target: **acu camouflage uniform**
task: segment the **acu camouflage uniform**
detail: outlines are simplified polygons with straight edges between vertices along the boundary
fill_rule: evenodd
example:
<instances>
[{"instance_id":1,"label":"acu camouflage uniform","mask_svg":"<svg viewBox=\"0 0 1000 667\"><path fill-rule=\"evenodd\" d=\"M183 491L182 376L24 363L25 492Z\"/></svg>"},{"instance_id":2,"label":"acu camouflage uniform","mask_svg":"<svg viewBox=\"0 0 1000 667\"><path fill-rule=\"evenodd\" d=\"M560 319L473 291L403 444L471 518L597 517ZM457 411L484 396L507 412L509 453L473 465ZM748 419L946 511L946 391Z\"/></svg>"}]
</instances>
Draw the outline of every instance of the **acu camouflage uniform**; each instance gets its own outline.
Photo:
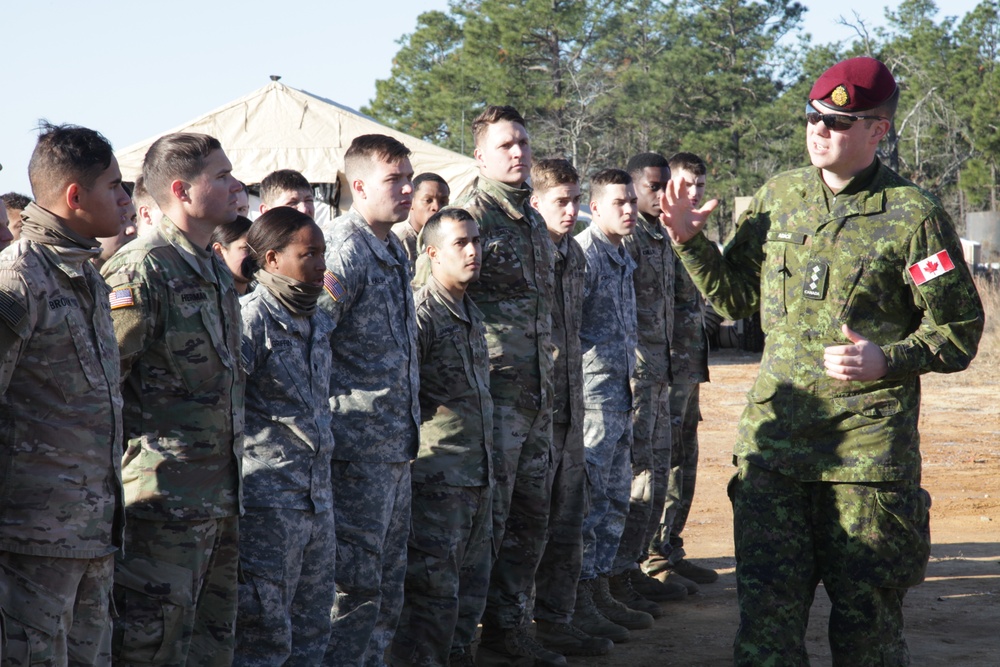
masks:
<instances>
[{"instance_id":1,"label":"acu camouflage uniform","mask_svg":"<svg viewBox=\"0 0 1000 667\"><path fill-rule=\"evenodd\" d=\"M835 664L904 665L909 661L902 633L901 603L906 589L922 580L929 553L929 495L920 488L919 375L926 372L952 372L966 368L975 354L983 325L983 311L952 224L937 200L876 161L835 196L822 181L819 170L811 167L778 175L758 191L722 256L702 234L676 249L698 286L725 317L742 318L760 307L766 342L759 373L740 423L734 455L740 470L731 482L741 623L735 644L736 665L808 664L803 637L816 583L821 579L834 604L829 633ZM837 381L824 374L824 348L844 343L841 323L882 347L889 368L885 377L872 381ZM927 261L945 250L955 267L917 286L907 268Z\"/></svg>"},{"instance_id":2,"label":"acu camouflage uniform","mask_svg":"<svg viewBox=\"0 0 1000 667\"><path fill-rule=\"evenodd\" d=\"M241 520L239 611L237 619L235 665L260 666L285 663L319 665L327 647L330 630L330 613L336 594L334 578L336 555L331 475L331 460L334 447L329 400L332 322L327 312L317 309L311 317L295 316L262 284L241 300L243 327L242 357L247 376L246 405L246 433L243 460L245 514Z\"/></svg>"},{"instance_id":3,"label":"acu camouflage uniform","mask_svg":"<svg viewBox=\"0 0 1000 667\"><path fill-rule=\"evenodd\" d=\"M469 211L479 226L483 250L480 280L471 284L467 292L483 313L490 361L490 387L494 405L494 543L501 545L493 568L484 623L503 629L519 628L524 619L528 595L544 547L551 495L552 393L551 318L553 267L553 249L543 220L529 204L530 187L515 188L480 176L475 189L462 207Z\"/></svg>"},{"instance_id":4,"label":"acu camouflage uniform","mask_svg":"<svg viewBox=\"0 0 1000 667\"><path fill-rule=\"evenodd\" d=\"M631 381L634 396L631 493L628 514L612 573L619 574L631 568L644 558L651 539L659 525L667 493L667 482L671 459L671 428L668 393L671 376L671 341L673 325L674 290L674 255L664 229L657 218L650 219L639 213L633 234L623 239L623 245L636 264L632 277L635 292L637 341L635 374Z\"/></svg>"},{"instance_id":5,"label":"acu camouflage uniform","mask_svg":"<svg viewBox=\"0 0 1000 667\"><path fill-rule=\"evenodd\" d=\"M697 289L680 260L675 255L675 291L673 335L671 341L671 366L672 380L668 391L671 420L671 460L667 486L667 493L658 530L653 533L649 548L649 565L653 570L666 562L675 563L684 557L682 532L689 514L695 490L699 452L697 430L701 419L699 384L709 380L708 367L708 341L704 321L704 303Z\"/></svg>"},{"instance_id":6,"label":"acu camouflage uniform","mask_svg":"<svg viewBox=\"0 0 1000 667\"><path fill-rule=\"evenodd\" d=\"M628 512L631 475L632 417L633 402L630 381L636 367L636 307L632 275L636 264L622 246L614 246L596 224L592 224L576 237L584 252L586 265L580 338L582 351L584 382L584 439L590 509L583 523L583 558L581 580L588 580L611 574Z\"/></svg>"},{"instance_id":7,"label":"acu camouflage uniform","mask_svg":"<svg viewBox=\"0 0 1000 667\"><path fill-rule=\"evenodd\" d=\"M552 304L553 378L554 382L552 487L548 535L543 555L535 577L535 617L555 623L568 623L572 618L576 600L576 591L582 566L582 527L588 504L583 439L583 383L580 338L586 260L579 243L567 233L555 248L554 297Z\"/></svg>"},{"instance_id":8,"label":"acu camouflage uniform","mask_svg":"<svg viewBox=\"0 0 1000 667\"><path fill-rule=\"evenodd\" d=\"M419 424L417 332L408 266L402 246L393 233L384 241L377 237L361 214L353 210L323 226L327 250L325 288L318 305L332 315L336 327L331 337L332 357L330 404L333 411L332 429L336 443L333 458L333 501L337 533L336 598L330 642L324 659L324 665L379 665L395 631L402 606L411 495L410 461L416 456Z\"/></svg>"},{"instance_id":9,"label":"acu camouflage uniform","mask_svg":"<svg viewBox=\"0 0 1000 667\"><path fill-rule=\"evenodd\" d=\"M244 408L244 379L240 367L241 325L238 300L229 270L210 250L196 247L168 217L152 233L123 247L102 269L115 298L111 313L122 361L125 435L127 443L122 466L127 518L125 555L115 563L115 600L119 615L115 624L115 661L142 664L229 665L232 661L237 600L238 527Z\"/></svg>"},{"instance_id":10,"label":"acu camouflage uniform","mask_svg":"<svg viewBox=\"0 0 1000 667\"><path fill-rule=\"evenodd\" d=\"M449 654L471 654L471 645L485 604L492 558L492 401L489 391L489 366L481 312L467 295L458 303L433 276L415 297L420 357L420 398L421 416L420 447L412 468L413 493L404 604L392 651L393 662L400 665L449 665Z\"/></svg>"},{"instance_id":11,"label":"acu camouflage uniform","mask_svg":"<svg viewBox=\"0 0 1000 667\"><path fill-rule=\"evenodd\" d=\"M58 217L32 203L22 213L24 224L20 240L0 254L0 482L0 607L3 665L41 664L56 665L77 664L110 665L111 620L108 605L112 583L113 553L121 547L124 520L120 471L122 432L119 358L110 317L107 286L89 260L99 255L98 243L72 233Z\"/></svg>"},{"instance_id":12,"label":"acu camouflage uniform","mask_svg":"<svg viewBox=\"0 0 1000 667\"><path fill-rule=\"evenodd\" d=\"M419 255L418 246L418 234L413 228L408 219L392 226L391 231L400 241L405 252L411 273L414 272L417 259Z\"/></svg>"}]
</instances>

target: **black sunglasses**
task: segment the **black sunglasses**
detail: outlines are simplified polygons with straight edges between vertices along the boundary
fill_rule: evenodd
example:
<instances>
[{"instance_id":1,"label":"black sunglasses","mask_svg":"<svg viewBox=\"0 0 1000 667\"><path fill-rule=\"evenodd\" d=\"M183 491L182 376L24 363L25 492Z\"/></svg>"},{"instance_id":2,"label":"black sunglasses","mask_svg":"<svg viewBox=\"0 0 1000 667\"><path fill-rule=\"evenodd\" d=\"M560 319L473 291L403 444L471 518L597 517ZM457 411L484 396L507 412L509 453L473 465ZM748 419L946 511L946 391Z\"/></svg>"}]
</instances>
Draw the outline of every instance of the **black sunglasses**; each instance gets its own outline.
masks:
<instances>
[{"instance_id":1,"label":"black sunglasses","mask_svg":"<svg viewBox=\"0 0 1000 667\"><path fill-rule=\"evenodd\" d=\"M858 120L888 120L882 116L866 115L854 115L826 114L820 113L809 103L806 104L806 118L809 124L815 124L822 121L827 128L836 131L849 131Z\"/></svg>"}]
</instances>

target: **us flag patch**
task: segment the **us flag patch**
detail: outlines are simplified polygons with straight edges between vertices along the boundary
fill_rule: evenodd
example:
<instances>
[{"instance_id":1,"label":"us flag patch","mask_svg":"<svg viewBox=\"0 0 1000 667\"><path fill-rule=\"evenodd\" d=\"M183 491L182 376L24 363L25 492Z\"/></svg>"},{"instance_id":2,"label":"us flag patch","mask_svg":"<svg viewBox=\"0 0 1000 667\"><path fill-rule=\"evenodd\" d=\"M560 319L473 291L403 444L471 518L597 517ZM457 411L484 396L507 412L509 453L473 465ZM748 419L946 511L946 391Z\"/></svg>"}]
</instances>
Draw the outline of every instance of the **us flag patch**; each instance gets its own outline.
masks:
<instances>
[{"instance_id":1,"label":"us flag patch","mask_svg":"<svg viewBox=\"0 0 1000 667\"><path fill-rule=\"evenodd\" d=\"M109 302L111 310L124 307L134 306L134 301L132 288L128 287L114 289L109 295Z\"/></svg>"},{"instance_id":2,"label":"us flag patch","mask_svg":"<svg viewBox=\"0 0 1000 667\"><path fill-rule=\"evenodd\" d=\"M326 290L335 301L339 301L340 298L344 296L345 291L338 279L331 271L327 270L324 275L323 283Z\"/></svg>"}]
</instances>

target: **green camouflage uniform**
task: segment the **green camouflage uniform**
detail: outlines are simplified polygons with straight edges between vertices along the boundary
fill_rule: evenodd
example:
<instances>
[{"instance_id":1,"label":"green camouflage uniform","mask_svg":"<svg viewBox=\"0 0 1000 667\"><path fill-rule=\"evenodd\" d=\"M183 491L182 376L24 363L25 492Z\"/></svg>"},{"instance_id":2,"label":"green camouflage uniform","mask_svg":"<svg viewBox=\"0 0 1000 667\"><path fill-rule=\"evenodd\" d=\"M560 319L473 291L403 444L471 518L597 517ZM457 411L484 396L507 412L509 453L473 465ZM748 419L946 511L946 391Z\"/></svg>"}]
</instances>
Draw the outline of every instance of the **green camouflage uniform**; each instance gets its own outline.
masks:
<instances>
[{"instance_id":1,"label":"green camouflage uniform","mask_svg":"<svg viewBox=\"0 0 1000 667\"><path fill-rule=\"evenodd\" d=\"M586 266L580 334L584 383L584 439L589 499L589 511L583 522L583 554L581 580L588 580L611 574L628 513L631 473L632 417L633 399L630 382L636 367L636 309L632 274L637 266L623 246L614 246L594 222L576 237L586 257Z\"/></svg>"},{"instance_id":2,"label":"green camouflage uniform","mask_svg":"<svg viewBox=\"0 0 1000 667\"><path fill-rule=\"evenodd\" d=\"M331 475L331 460L334 444L328 398L331 361L330 337L334 326L326 312L318 309L309 317L295 316L263 284L241 299L243 327L242 357L247 376L246 403L246 434L243 455L243 493L246 512L241 521L239 612L237 617L235 666L262 666L289 662L318 665L326 651L330 629L330 613L336 594L334 577L336 553Z\"/></svg>"},{"instance_id":3,"label":"green camouflage uniform","mask_svg":"<svg viewBox=\"0 0 1000 667\"><path fill-rule=\"evenodd\" d=\"M469 653L486 600L492 556L492 527L491 510L493 406L489 391L489 369L482 315L468 295L458 303L433 276L415 297L419 333L421 430L419 451L411 470L413 485L411 525L409 534L404 604L397 633L391 649L394 663L401 665L448 665L450 654Z\"/></svg>"},{"instance_id":4,"label":"green camouflage uniform","mask_svg":"<svg viewBox=\"0 0 1000 667\"><path fill-rule=\"evenodd\" d=\"M469 286L468 293L483 313L490 361L490 388L494 403L494 542L501 545L493 568L484 622L499 628L516 628L523 622L529 593L544 546L551 494L552 390L551 320L553 268L553 249L544 222L529 203L530 187L516 188L482 177L464 205L479 225L483 250L481 278Z\"/></svg>"},{"instance_id":5,"label":"green camouflage uniform","mask_svg":"<svg viewBox=\"0 0 1000 667\"><path fill-rule=\"evenodd\" d=\"M196 247L168 217L152 233L123 247L102 269L115 299L111 313L122 361L126 448L122 465L127 517L125 555L116 562L115 659L130 663L209 665L230 665L237 603L238 524L244 409L244 378L240 368L241 326L238 300L229 270L210 250Z\"/></svg>"},{"instance_id":6,"label":"green camouflage uniform","mask_svg":"<svg viewBox=\"0 0 1000 667\"><path fill-rule=\"evenodd\" d=\"M0 254L0 553L0 617L5 624L3 665L37 664L110 664L111 621L108 604L111 588L114 552L122 545L123 510L120 466L122 429L119 359L110 317L107 286L89 260L100 253L96 241L73 234L61 219L32 203L23 212L24 225L20 240Z\"/></svg>"},{"instance_id":7,"label":"green camouflage uniform","mask_svg":"<svg viewBox=\"0 0 1000 667\"><path fill-rule=\"evenodd\" d=\"M331 314L336 327L330 339L333 353L330 398L333 415L332 428L336 445L333 455L333 500L337 535L336 598L332 630L323 665L380 665L395 631L402 605L411 499L410 462L417 453L419 421L417 331L408 265L400 242L392 233L382 242L357 210L324 224L327 272L319 306Z\"/></svg>"},{"instance_id":8,"label":"green camouflage uniform","mask_svg":"<svg viewBox=\"0 0 1000 667\"><path fill-rule=\"evenodd\" d=\"M736 320L760 308L766 343L759 374L741 420L734 454L740 470L731 482L741 622L735 644L736 665L807 664L803 638L816 583L822 580L833 603L829 634L835 663L855 665L901 665L909 662L902 634L901 600L906 588L922 580L929 552L928 496L919 486L921 464L918 429L920 373L961 371L974 357L983 325L983 311L951 222L937 200L876 161L835 196L824 184L817 168L800 169L774 177L757 193L722 255L702 234L676 249L699 288L723 315ZM845 343L841 323L882 347L889 368L885 377L872 381L838 381L824 374L824 348ZM909 268L916 265L933 272L946 259L955 267L917 286Z\"/></svg>"},{"instance_id":9,"label":"green camouflage uniform","mask_svg":"<svg viewBox=\"0 0 1000 667\"><path fill-rule=\"evenodd\" d=\"M668 238L659 221L639 213L633 234L623 239L623 245L637 265L632 275L635 294L637 326L636 371L631 383L634 396L631 493L628 515L611 574L620 574L644 558L653 535L658 529L667 493L667 483L671 460L671 427L668 392L671 375L671 341L673 325L674 289L674 256Z\"/></svg>"},{"instance_id":10,"label":"green camouflage uniform","mask_svg":"<svg viewBox=\"0 0 1000 667\"><path fill-rule=\"evenodd\" d=\"M582 526L588 503L583 440L583 394L582 355L579 335L581 322L586 261L579 243L569 235L565 235L556 247L552 310L553 372L554 383L552 488L547 542L535 578L535 617L555 623L568 623L572 619L582 564Z\"/></svg>"}]
</instances>

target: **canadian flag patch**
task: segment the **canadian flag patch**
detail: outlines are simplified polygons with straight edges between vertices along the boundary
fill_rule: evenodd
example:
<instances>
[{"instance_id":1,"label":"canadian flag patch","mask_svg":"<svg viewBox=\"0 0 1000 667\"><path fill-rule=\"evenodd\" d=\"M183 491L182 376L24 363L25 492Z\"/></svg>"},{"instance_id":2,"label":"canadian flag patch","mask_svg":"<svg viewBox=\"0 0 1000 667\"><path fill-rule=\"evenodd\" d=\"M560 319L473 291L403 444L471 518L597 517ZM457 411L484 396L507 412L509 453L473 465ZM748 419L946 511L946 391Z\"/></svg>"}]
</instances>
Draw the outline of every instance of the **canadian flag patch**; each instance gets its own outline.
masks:
<instances>
[{"instance_id":1,"label":"canadian flag patch","mask_svg":"<svg viewBox=\"0 0 1000 667\"><path fill-rule=\"evenodd\" d=\"M922 285L928 281L952 270L955 268L947 250L943 250L908 267L908 270L916 285Z\"/></svg>"}]
</instances>

